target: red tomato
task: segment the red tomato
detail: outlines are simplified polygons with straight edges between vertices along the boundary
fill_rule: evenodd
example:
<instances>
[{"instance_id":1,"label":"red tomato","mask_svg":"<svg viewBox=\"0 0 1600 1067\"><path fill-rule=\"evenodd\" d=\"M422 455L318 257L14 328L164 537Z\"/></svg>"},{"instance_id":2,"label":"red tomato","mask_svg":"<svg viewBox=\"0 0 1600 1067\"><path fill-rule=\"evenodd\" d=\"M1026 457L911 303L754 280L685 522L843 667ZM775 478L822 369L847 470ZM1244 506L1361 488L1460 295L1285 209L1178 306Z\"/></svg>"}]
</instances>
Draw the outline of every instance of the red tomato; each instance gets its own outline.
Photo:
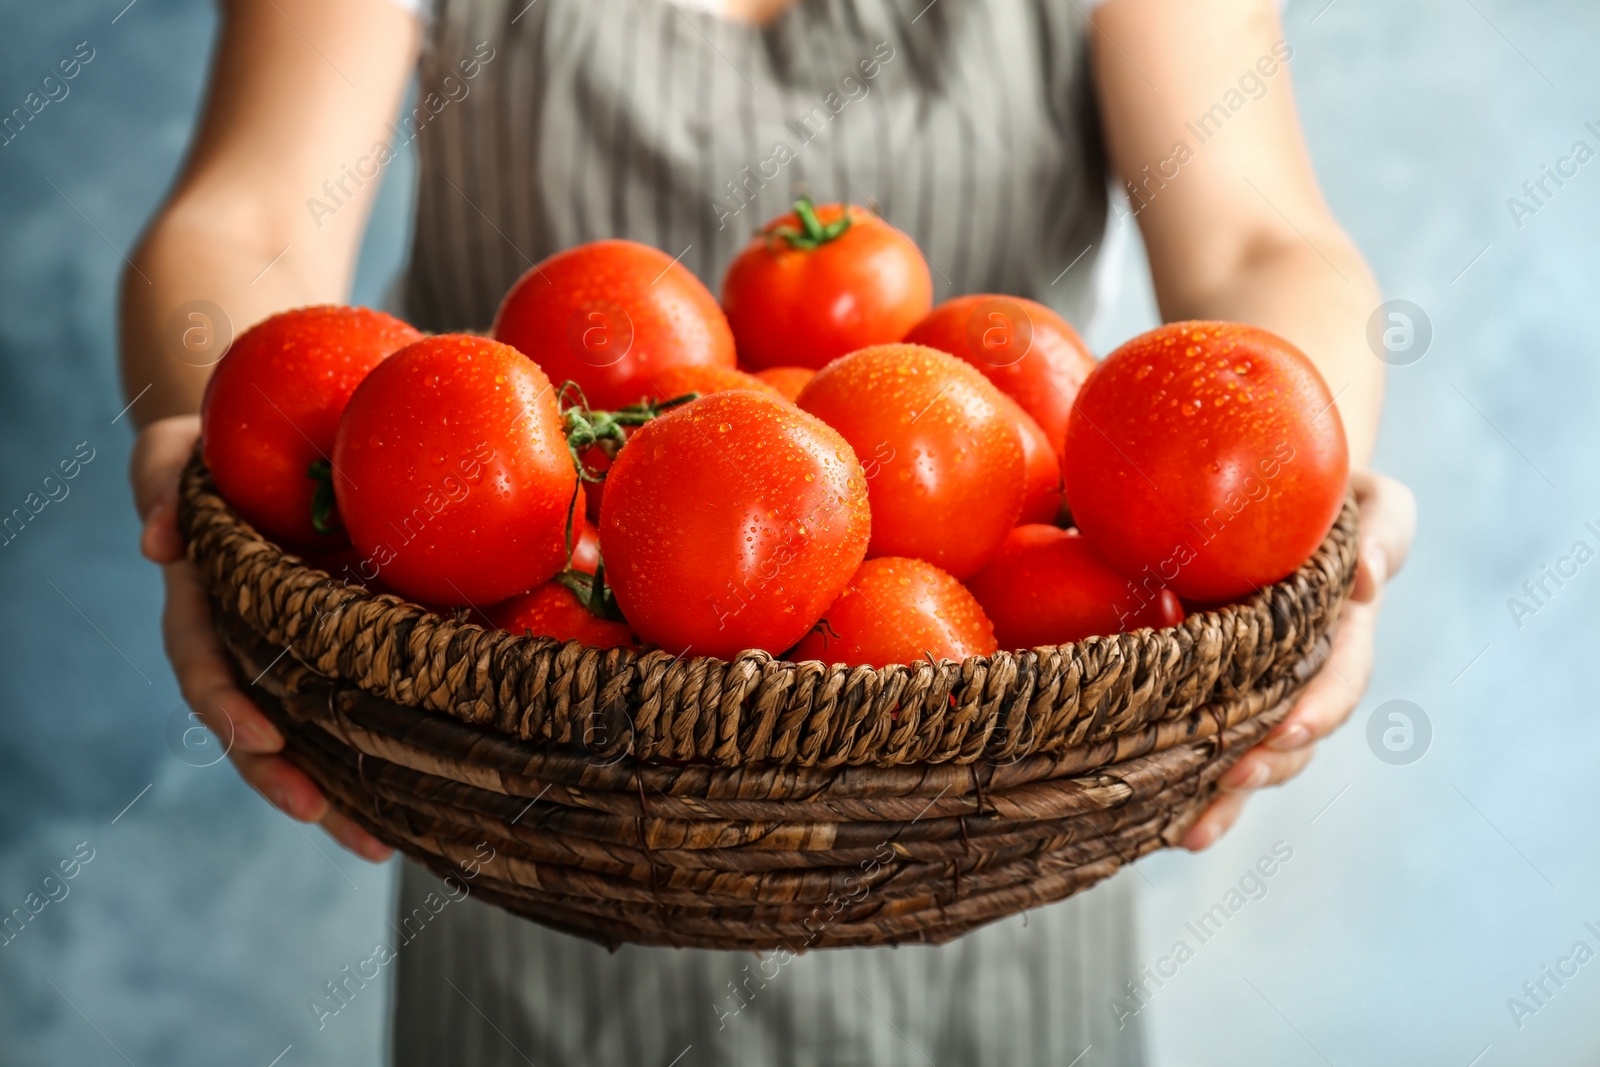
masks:
<instances>
[{"instance_id":1,"label":"red tomato","mask_svg":"<svg viewBox=\"0 0 1600 1067\"><path fill-rule=\"evenodd\" d=\"M791 402L795 400L803 388L815 374L814 369L799 367L774 367L754 372L755 376L770 385Z\"/></svg>"},{"instance_id":2,"label":"red tomato","mask_svg":"<svg viewBox=\"0 0 1600 1067\"><path fill-rule=\"evenodd\" d=\"M893 557L867 559L852 577L846 590L828 609L822 621L791 651L789 659L881 667L895 663L912 663L930 655L935 661L990 655L997 649L994 630L980 605L961 583L944 571L922 560Z\"/></svg>"},{"instance_id":3,"label":"red tomato","mask_svg":"<svg viewBox=\"0 0 1600 1067\"><path fill-rule=\"evenodd\" d=\"M1034 418L1059 454L1073 398L1096 364L1092 354L1072 326L1050 308L1026 298L977 293L944 301L905 336L907 343L924 344L952 354L976 367Z\"/></svg>"},{"instance_id":4,"label":"red tomato","mask_svg":"<svg viewBox=\"0 0 1600 1067\"><path fill-rule=\"evenodd\" d=\"M654 375L650 380L646 396L653 400L669 400L690 393L698 393L702 396L737 389L750 390L777 396L779 391L758 377L733 368L702 365L681 365L668 368Z\"/></svg>"},{"instance_id":5,"label":"red tomato","mask_svg":"<svg viewBox=\"0 0 1600 1067\"><path fill-rule=\"evenodd\" d=\"M203 455L220 492L244 519L268 537L294 547L321 548L344 543L344 537L319 534L312 521L315 482L307 472L312 463L329 459L340 415L357 384L387 355L421 338L420 332L384 313L356 307L317 306L285 312L268 318L244 333L234 342L209 379L202 405Z\"/></svg>"},{"instance_id":6,"label":"red tomato","mask_svg":"<svg viewBox=\"0 0 1600 1067\"><path fill-rule=\"evenodd\" d=\"M819 368L842 355L866 346L898 341L932 306L932 282L927 263L913 241L882 219L858 207L836 204L816 206L802 199L793 213L771 220L732 263L724 280L723 301L740 355L755 369L785 366Z\"/></svg>"},{"instance_id":7,"label":"red tomato","mask_svg":"<svg viewBox=\"0 0 1600 1067\"><path fill-rule=\"evenodd\" d=\"M591 522L598 522L605 484L603 477L609 470L613 460L600 446L591 446L580 451L580 458L586 470L592 474L602 476L600 481L583 480L582 485L584 494L585 516Z\"/></svg>"},{"instance_id":8,"label":"red tomato","mask_svg":"<svg viewBox=\"0 0 1600 1067\"><path fill-rule=\"evenodd\" d=\"M613 462L602 504L600 525L607 575L621 610L641 638L670 651L729 658L748 648L780 653L800 639L840 593L866 553L871 521L864 474L848 444L828 426L779 398L747 391L717 393L670 411L638 429Z\"/></svg>"},{"instance_id":9,"label":"red tomato","mask_svg":"<svg viewBox=\"0 0 1600 1067\"><path fill-rule=\"evenodd\" d=\"M527 593L516 596L484 609L491 626L513 633L547 637L562 641L575 641L594 648L636 647L636 641L625 623L598 617L585 607L574 592L559 581L550 581Z\"/></svg>"},{"instance_id":10,"label":"red tomato","mask_svg":"<svg viewBox=\"0 0 1600 1067\"><path fill-rule=\"evenodd\" d=\"M975 369L943 353L920 346L896 344L868 348L843 357L817 373L796 403L842 433L868 471L872 516L871 556L903 556L927 560L960 579L981 568L1022 513L1026 470L1014 418L998 391Z\"/></svg>"},{"instance_id":11,"label":"red tomato","mask_svg":"<svg viewBox=\"0 0 1600 1067\"><path fill-rule=\"evenodd\" d=\"M1014 400L1002 393L1001 397L1016 425L1024 459L1025 475L1025 496L1019 522L1055 524L1062 510L1063 498L1061 470L1058 456L1040 426Z\"/></svg>"},{"instance_id":12,"label":"red tomato","mask_svg":"<svg viewBox=\"0 0 1600 1067\"><path fill-rule=\"evenodd\" d=\"M482 337L456 334L425 338L380 364L354 392L339 426L333 453L334 489L353 542L365 555L360 577L380 576L387 585L428 605L488 604L529 589L552 577L565 564L565 525L576 479L553 389L543 371L511 347Z\"/></svg>"},{"instance_id":13,"label":"red tomato","mask_svg":"<svg viewBox=\"0 0 1600 1067\"><path fill-rule=\"evenodd\" d=\"M598 567L601 558L599 538L597 529L586 516L579 514L574 516L574 533L572 557L569 564L572 569L592 576Z\"/></svg>"},{"instance_id":14,"label":"red tomato","mask_svg":"<svg viewBox=\"0 0 1600 1067\"><path fill-rule=\"evenodd\" d=\"M648 379L669 367L686 364L734 367L735 358L732 334L715 298L689 270L663 252L632 241L602 239L554 254L527 272L505 296L491 332L496 339L513 346L540 365L555 383L576 381L593 409L618 408L637 402L649 392Z\"/></svg>"},{"instance_id":15,"label":"red tomato","mask_svg":"<svg viewBox=\"0 0 1600 1067\"><path fill-rule=\"evenodd\" d=\"M1260 328L1228 323L1188 322L1167 325L1129 341L1106 359L1080 390L1069 427L1063 458L1067 497L1077 525L1099 554L1120 571L1143 584L1168 585L1184 599L1208 603L1231 600L1287 576L1311 556L1337 517L1347 489L1348 455L1342 423L1327 386L1310 360L1289 342Z\"/></svg>"},{"instance_id":16,"label":"red tomato","mask_svg":"<svg viewBox=\"0 0 1600 1067\"><path fill-rule=\"evenodd\" d=\"M1159 628L1177 625L1185 616L1177 596L1167 588L1141 589L1116 572L1097 556L1085 538L1052 525L1032 524L1015 527L988 566L968 580L968 588L992 620L999 647L1014 650L1075 642L1090 636L1115 634L1145 627Z\"/></svg>"}]
</instances>

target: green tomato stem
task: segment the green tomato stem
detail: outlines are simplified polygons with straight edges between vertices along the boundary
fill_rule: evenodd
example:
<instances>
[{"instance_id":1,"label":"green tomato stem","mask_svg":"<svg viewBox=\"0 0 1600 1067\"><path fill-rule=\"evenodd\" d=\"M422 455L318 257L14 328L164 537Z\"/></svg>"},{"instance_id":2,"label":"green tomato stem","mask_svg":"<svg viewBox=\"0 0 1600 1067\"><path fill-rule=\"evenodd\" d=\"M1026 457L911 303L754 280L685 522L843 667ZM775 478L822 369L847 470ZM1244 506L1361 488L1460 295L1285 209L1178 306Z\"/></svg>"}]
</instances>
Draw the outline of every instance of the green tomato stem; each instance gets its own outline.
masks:
<instances>
[{"instance_id":1,"label":"green tomato stem","mask_svg":"<svg viewBox=\"0 0 1600 1067\"><path fill-rule=\"evenodd\" d=\"M338 515L332 481L331 463L325 459L319 459L308 465L307 474L315 483L312 501L312 524L318 534L330 535L342 529L342 522Z\"/></svg>"},{"instance_id":2,"label":"green tomato stem","mask_svg":"<svg viewBox=\"0 0 1600 1067\"><path fill-rule=\"evenodd\" d=\"M803 251L813 251L838 238L848 231L852 222L848 203L839 218L826 225L822 224L816 214L814 205L809 196L802 196L795 201L794 211L801 224L801 229L797 230L793 226L780 225L770 231L770 236L787 242L792 249Z\"/></svg>"}]
</instances>

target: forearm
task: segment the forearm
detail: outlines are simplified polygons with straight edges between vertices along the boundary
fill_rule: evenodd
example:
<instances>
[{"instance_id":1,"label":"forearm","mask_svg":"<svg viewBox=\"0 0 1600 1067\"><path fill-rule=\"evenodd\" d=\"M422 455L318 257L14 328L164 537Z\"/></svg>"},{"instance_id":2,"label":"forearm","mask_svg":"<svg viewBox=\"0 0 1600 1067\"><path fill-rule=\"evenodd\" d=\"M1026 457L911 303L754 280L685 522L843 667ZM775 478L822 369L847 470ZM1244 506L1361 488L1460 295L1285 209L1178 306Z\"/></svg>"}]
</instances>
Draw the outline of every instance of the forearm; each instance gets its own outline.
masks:
<instances>
[{"instance_id":1,"label":"forearm","mask_svg":"<svg viewBox=\"0 0 1600 1067\"><path fill-rule=\"evenodd\" d=\"M1366 323L1381 298L1363 258L1341 233L1317 237L1315 244L1300 238L1263 243L1214 285L1179 294L1160 294L1161 311L1167 320L1195 318L1248 322L1282 335L1303 350L1318 367L1334 396L1348 438L1352 467L1363 468L1369 463L1377 432L1383 395L1384 367L1366 344Z\"/></svg>"},{"instance_id":2,"label":"forearm","mask_svg":"<svg viewBox=\"0 0 1600 1067\"><path fill-rule=\"evenodd\" d=\"M126 399L136 400L129 417L139 426L170 415L196 412L212 366L226 341L266 316L288 307L345 300L350 268L335 255L296 254L296 238L309 250L310 243L290 225L257 223L241 211L197 208L180 197L159 217L138 249L123 277L120 312L122 376ZM195 303L200 300L215 306L221 316Z\"/></svg>"},{"instance_id":3,"label":"forearm","mask_svg":"<svg viewBox=\"0 0 1600 1067\"><path fill-rule=\"evenodd\" d=\"M260 319L289 307L346 300L368 212L379 184L374 175L353 176L350 169L390 137L384 126L403 92L417 48L417 20L389 0L346 0L329 6L316 0L231 0L225 6L212 77L195 140L174 192L133 254L121 288L120 326L123 382L132 420L142 426L165 416L195 412L220 346L206 343L212 330L235 337ZM216 324L192 304L199 300L221 309ZM314 214L310 198L332 203L337 210Z\"/></svg>"}]
</instances>

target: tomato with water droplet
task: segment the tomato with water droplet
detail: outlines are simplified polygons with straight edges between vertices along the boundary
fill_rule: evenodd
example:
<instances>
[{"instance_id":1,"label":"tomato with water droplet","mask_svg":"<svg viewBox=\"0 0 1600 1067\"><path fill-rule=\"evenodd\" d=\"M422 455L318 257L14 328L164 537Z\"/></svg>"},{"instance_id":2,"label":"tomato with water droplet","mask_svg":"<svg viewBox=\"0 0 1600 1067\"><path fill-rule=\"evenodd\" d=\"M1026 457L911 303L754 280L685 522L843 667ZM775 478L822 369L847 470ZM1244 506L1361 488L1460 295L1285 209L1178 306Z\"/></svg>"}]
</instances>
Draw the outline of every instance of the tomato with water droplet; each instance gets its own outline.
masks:
<instances>
[{"instance_id":1,"label":"tomato with water droplet","mask_svg":"<svg viewBox=\"0 0 1600 1067\"><path fill-rule=\"evenodd\" d=\"M786 366L819 368L838 357L866 346L898 341L933 306L930 269L914 241L884 220L860 207L840 204L814 205L801 199L793 213L770 220L731 264L723 283L723 303L743 362L756 369Z\"/></svg>"},{"instance_id":2,"label":"tomato with water droplet","mask_svg":"<svg viewBox=\"0 0 1600 1067\"><path fill-rule=\"evenodd\" d=\"M935 661L990 655L997 649L994 630L982 607L962 584L946 572L922 560L882 556L863 563L838 599L828 608L822 620L791 652L790 659L882 667L896 663L911 663L930 657Z\"/></svg>"},{"instance_id":3,"label":"tomato with water droplet","mask_svg":"<svg viewBox=\"0 0 1600 1067\"><path fill-rule=\"evenodd\" d=\"M735 366L733 338L717 300L689 269L664 252L631 240L600 240L555 253L525 273L503 298L491 334L536 361L558 387L568 379L578 384L590 408L620 408L651 397L650 378L677 365Z\"/></svg>"},{"instance_id":4,"label":"tomato with water droplet","mask_svg":"<svg viewBox=\"0 0 1600 1067\"><path fill-rule=\"evenodd\" d=\"M966 583L993 623L998 647L1015 650L1068 643L1099 635L1109 635L1147 627L1159 628L1177 625L1185 616L1177 595L1167 588L1142 589L1112 569L1077 532L1038 523L1015 527L990 563Z\"/></svg>"},{"instance_id":5,"label":"tomato with water droplet","mask_svg":"<svg viewBox=\"0 0 1600 1067\"><path fill-rule=\"evenodd\" d=\"M962 579L983 565L1021 515L1026 489L1026 467L1012 409L991 383L971 366L942 352L918 345L895 344L871 347L845 356L821 370L799 395L796 403L838 430L851 445L867 470L872 510L872 556L902 556L926 560Z\"/></svg>"},{"instance_id":6,"label":"tomato with water droplet","mask_svg":"<svg viewBox=\"0 0 1600 1067\"><path fill-rule=\"evenodd\" d=\"M487 338L456 334L424 338L384 361L355 390L340 422L332 456L334 491L351 539L364 556L361 578L379 577L388 587L428 605L486 605L542 584L564 566L566 522L577 479L552 387L543 371L515 349Z\"/></svg>"},{"instance_id":7,"label":"tomato with water droplet","mask_svg":"<svg viewBox=\"0 0 1600 1067\"><path fill-rule=\"evenodd\" d=\"M594 648L634 647L637 643L626 623L599 617L586 608L575 592L560 581L552 580L529 592L485 608L486 621L495 627L514 633L565 641L575 641Z\"/></svg>"},{"instance_id":8,"label":"tomato with water droplet","mask_svg":"<svg viewBox=\"0 0 1600 1067\"><path fill-rule=\"evenodd\" d=\"M905 341L937 348L970 363L1033 417L1050 441L1053 451L1059 452L1074 397L1096 362L1080 336L1064 318L1044 305L1024 298L991 294L973 294L954 298L938 305L906 334Z\"/></svg>"},{"instance_id":9,"label":"tomato with water droplet","mask_svg":"<svg viewBox=\"0 0 1600 1067\"><path fill-rule=\"evenodd\" d=\"M1348 450L1342 423L1329 388L1310 359L1287 340L1254 326L1216 322L1180 322L1138 336L1111 354L1086 381L1075 402L1062 457L1067 500L1082 534L1102 557L1140 586L1167 586L1186 600L1210 604L1232 600L1285 577L1310 558L1332 526L1346 497ZM1182 398L1181 416L1151 419L1155 379L1139 372L1145 365L1179 373L1198 361L1211 363L1215 371L1169 387Z\"/></svg>"},{"instance_id":10,"label":"tomato with water droplet","mask_svg":"<svg viewBox=\"0 0 1600 1067\"><path fill-rule=\"evenodd\" d=\"M357 385L388 355L423 337L418 331L390 315L363 308L327 305L289 310L264 320L237 338L210 377L202 403L203 455L219 491L245 520L269 537L296 548L326 551L347 543L335 517L327 517L320 532L313 521L317 484L308 469L330 457L340 416Z\"/></svg>"},{"instance_id":11,"label":"tomato with water droplet","mask_svg":"<svg viewBox=\"0 0 1600 1067\"><path fill-rule=\"evenodd\" d=\"M599 524L606 573L620 608L639 637L672 652L729 658L749 648L781 653L807 633L842 590L863 559L872 528L865 475L848 442L826 424L777 396L748 391L715 393L672 410L635 430L608 471Z\"/></svg>"}]
</instances>

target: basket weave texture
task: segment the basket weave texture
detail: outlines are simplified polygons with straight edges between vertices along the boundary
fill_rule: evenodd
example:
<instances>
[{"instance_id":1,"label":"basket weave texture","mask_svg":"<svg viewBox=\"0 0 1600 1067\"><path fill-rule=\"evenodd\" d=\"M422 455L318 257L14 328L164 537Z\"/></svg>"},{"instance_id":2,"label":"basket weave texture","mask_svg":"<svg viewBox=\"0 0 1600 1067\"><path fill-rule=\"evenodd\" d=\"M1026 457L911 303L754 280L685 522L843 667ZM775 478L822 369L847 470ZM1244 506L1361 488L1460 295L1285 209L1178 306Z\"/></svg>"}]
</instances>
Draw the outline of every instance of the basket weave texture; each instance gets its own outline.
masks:
<instances>
[{"instance_id":1,"label":"basket weave texture","mask_svg":"<svg viewBox=\"0 0 1600 1067\"><path fill-rule=\"evenodd\" d=\"M1182 625L965 660L879 668L787 662L753 650L728 661L651 651L604 650L485 629L331 577L264 539L221 500L197 452L183 474L179 520L213 605L218 630L249 693L285 734L288 753L356 823L474 895L546 925L597 941L750 950L947 941L981 925L1076 893L1150 851L1177 843L1212 796L1217 778L1286 714L1293 696L1320 667L1356 568L1356 512L1349 501L1315 557L1288 578L1239 603L1192 615Z\"/></svg>"}]
</instances>

